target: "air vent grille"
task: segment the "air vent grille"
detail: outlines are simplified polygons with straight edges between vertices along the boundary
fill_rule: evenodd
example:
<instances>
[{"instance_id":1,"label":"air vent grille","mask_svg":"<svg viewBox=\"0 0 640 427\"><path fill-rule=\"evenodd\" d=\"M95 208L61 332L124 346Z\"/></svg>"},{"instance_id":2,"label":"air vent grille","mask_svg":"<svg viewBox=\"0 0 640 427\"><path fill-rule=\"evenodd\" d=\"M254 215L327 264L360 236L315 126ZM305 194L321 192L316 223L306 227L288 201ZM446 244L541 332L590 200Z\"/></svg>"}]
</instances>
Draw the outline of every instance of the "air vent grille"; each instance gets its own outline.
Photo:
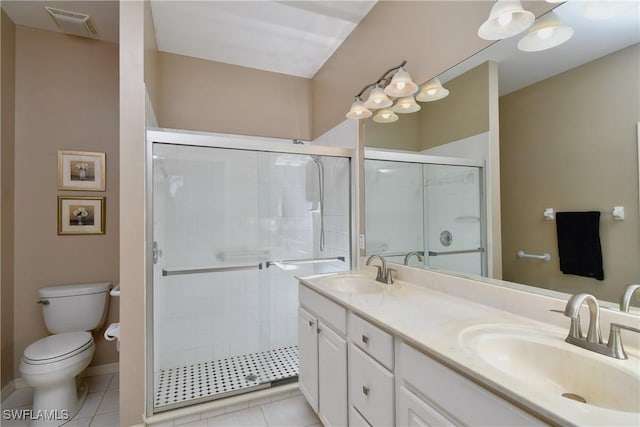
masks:
<instances>
[{"instance_id":1,"label":"air vent grille","mask_svg":"<svg viewBox=\"0 0 640 427\"><path fill-rule=\"evenodd\" d=\"M45 7L45 8L56 24L63 32L74 35L85 37L95 37L98 33L95 23L90 15L69 11L59 9L51 7Z\"/></svg>"}]
</instances>

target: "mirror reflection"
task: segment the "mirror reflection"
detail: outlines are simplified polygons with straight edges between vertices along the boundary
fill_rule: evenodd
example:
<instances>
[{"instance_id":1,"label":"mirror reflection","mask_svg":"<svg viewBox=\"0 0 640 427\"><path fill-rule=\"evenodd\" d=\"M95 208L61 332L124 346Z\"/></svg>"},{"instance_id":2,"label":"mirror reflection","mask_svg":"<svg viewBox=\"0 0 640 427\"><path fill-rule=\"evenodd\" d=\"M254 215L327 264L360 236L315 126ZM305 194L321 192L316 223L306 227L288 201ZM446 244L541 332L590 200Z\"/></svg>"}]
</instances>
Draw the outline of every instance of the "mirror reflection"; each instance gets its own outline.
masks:
<instances>
[{"instance_id":1,"label":"mirror reflection","mask_svg":"<svg viewBox=\"0 0 640 427\"><path fill-rule=\"evenodd\" d=\"M516 46L518 38L502 40L439 76L450 96L435 102L421 103L422 111L401 117L398 122L383 125L366 120L364 128L365 146L429 155L461 157L485 162L486 196L480 216L485 215L486 253L486 276L533 286L532 291L588 292L603 300L618 304L627 284L640 282L640 225L638 219L638 123L640 119L640 60L638 2L628 2L625 11L605 20L587 19L584 2L567 2L554 10L564 23L574 29L576 35L563 45L540 52L521 52ZM423 206L422 228L411 226L416 232L410 245L401 250L390 237L406 234L409 220L402 215L416 215L420 202L398 202L396 198L407 197L409 183L400 182L395 190L380 184L380 172L367 171L365 183L367 254L389 251L409 253L421 242L426 255L424 265L459 272L469 272L456 265L435 266L428 255L432 242L438 242L439 236L428 236L431 220L425 206L426 192L413 191ZM605 280L561 273L559 261L556 221L546 219L544 213L549 207L555 212L600 211L599 230ZM550 254L550 260L517 257L518 251L536 255ZM624 220L613 219L614 206L624 206ZM408 179L410 166L399 166L398 179ZM498 93L492 85L493 77L498 79ZM392 211L404 213L390 221ZM640 298L636 295L631 304L638 307ZM380 231L378 224L386 224L387 231ZM376 169L394 169L388 164ZM393 262L402 262L402 258L392 257ZM498 111L491 111L494 101ZM378 154L376 161L386 160Z\"/></svg>"}]
</instances>

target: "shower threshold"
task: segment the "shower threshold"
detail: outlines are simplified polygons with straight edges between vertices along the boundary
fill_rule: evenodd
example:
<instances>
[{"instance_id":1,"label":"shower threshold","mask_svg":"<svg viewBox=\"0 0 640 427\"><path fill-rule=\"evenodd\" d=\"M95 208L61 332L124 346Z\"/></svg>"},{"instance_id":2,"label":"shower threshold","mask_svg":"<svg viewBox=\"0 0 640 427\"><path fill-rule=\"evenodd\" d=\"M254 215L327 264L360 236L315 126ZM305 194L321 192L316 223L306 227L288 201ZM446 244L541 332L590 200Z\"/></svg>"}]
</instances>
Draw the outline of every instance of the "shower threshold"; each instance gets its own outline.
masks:
<instances>
[{"instance_id":1,"label":"shower threshold","mask_svg":"<svg viewBox=\"0 0 640 427\"><path fill-rule=\"evenodd\" d=\"M257 353L235 356L220 360L203 362L182 367L162 369L157 374L156 389L154 402L156 410L163 411L223 398L267 388L297 380L298 370L298 346L293 346Z\"/></svg>"}]
</instances>

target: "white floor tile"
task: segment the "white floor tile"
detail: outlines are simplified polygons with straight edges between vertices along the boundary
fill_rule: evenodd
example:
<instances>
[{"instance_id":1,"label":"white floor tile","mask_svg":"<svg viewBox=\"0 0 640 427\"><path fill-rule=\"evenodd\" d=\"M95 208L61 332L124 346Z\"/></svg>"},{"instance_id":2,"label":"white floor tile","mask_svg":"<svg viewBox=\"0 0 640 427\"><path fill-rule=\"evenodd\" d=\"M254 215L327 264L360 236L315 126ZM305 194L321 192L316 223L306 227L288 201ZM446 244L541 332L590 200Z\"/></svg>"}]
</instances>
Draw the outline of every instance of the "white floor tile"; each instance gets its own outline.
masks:
<instances>
[{"instance_id":1,"label":"white floor tile","mask_svg":"<svg viewBox=\"0 0 640 427\"><path fill-rule=\"evenodd\" d=\"M119 389L119 374L117 373L115 374L114 374L112 379L108 386L108 389Z\"/></svg>"},{"instance_id":2,"label":"white floor tile","mask_svg":"<svg viewBox=\"0 0 640 427\"><path fill-rule=\"evenodd\" d=\"M90 427L119 427L119 412L110 412L110 413L98 415L94 416L92 421Z\"/></svg>"},{"instance_id":3,"label":"white floor tile","mask_svg":"<svg viewBox=\"0 0 640 427\"><path fill-rule=\"evenodd\" d=\"M184 424L180 424L181 427L208 427L208 422L205 418L205 420L198 420L190 423ZM176 426L178 425L177 423Z\"/></svg>"},{"instance_id":4,"label":"white floor tile","mask_svg":"<svg viewBox=\"0 0 640 427\"><path fill-rule=\"evenodd\" d=\"M95 414L105 414L110 412L119 411L119 390L112 389L106 391L98 408Z\"/></svg>"},{"instance_id":5,"label":"white floor tile","mask_svg":"<svg viewBox=\"0 0 640 427\"><path fill-rule=\"evenodd\" d=\"M304 397L299 396L263 405L261 407L269 427L307 427L321 422L308 404Z\"/></svg>"},{"instance_id":6,"label":"white floor tile","mask_svg":"<svg viewBox=\"0 0 640 427\"><path fill-rule=\"evenodd\" d=\"M89 427L92 419L92 417L83 418L81 419L77 419L77 417L74 417L73 419L66 424L64 424L64 427Z\"/></svg>"},{"instance_id":7,"label":"white floor tile","mask_svg":"<svg viewBox=\"0 0 640 427\"><path fill-rule=\"evenodd\" d=\"M29 425L29 420L4 420L3 418L1 425L4 427L28 427Z\"/></svg>"},{"instance_id":8,"label":"white floor tile","mask_svg":"<svg viewBox=\"0 0 640 427\"><path fill-rule=\"evenodd\" d=\"M2 402L2 409L10 409L22 407L32 404L33 400L33 388L29 387L24 388L16 389Z\"/></svg>"},{"instance_id":9,"label":"white floor tile","mask_svg":"<svg viewBox=\"0 0 640 427\"><path fill-rule=\"evenodd\" d=\"M266 421L259 406L237 412L208 419L208 427L267 427Z\"/></svg>"},{"instance_id":10,"label":"white floor tile","mask_svg":"<svg viewBox=\"0 0 640 427\"><path fill-rule=\"evenodd\" d=\"M174 420L174 425L176 426L191 425L190 423L201 420L201 418L200 414L194 414L196 415L191 415L178 418ZM206 426L206 421L204 425Z\"/></svg>"},{"instance_id":11,"label":"white floor tile","mask_svg":"<svg viewBox=\"0 0 640 427\"><path fill-rule=\"evenodd\" d=\"M201 418L204 419L210 418L218 416L223 415L226 413L224 407L216 409L215 409L200 413Z\"/></svg>"},{"instance_id":12,"label":"white floor tile","mask_svg":"<svg viewBox=\"0 0 640 427\"><path fill-rule=\"evenodd\" d=\"M103 396L105 392L96 392L94 393L89 393L86 398L84 403L77 415L74 417L80 419L93 416L96 412L99 406Z\"/></svg>"},{"instance_id":13,"label":"white floor tile","mask_svg":"<svg viewBox=\"0 0 640 427\"><path fill-rule=\"evenodd\" d=\"M103 375L92 376L84 378L89 388L90 393L94 392L105 391L106 390L114 375L115 374L107 374Z\"/></svg>"}]
</instances>

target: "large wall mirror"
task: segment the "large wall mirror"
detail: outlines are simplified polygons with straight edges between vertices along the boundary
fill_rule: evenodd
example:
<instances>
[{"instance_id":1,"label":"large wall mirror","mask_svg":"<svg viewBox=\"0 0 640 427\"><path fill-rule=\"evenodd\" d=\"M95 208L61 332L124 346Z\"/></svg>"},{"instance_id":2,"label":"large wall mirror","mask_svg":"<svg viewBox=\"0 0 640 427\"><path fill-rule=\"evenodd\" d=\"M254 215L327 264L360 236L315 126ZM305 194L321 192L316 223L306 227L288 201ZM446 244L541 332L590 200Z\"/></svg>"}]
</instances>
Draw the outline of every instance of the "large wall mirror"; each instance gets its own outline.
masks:
<instances>
[{"instance_id":1,"label":"large wall mirror","mask_svg":"<svg viewBox=\"0 0 640 427\"><path fill-rule=\"evenodd\" d=\"M561 46L538 52L521 52L516 46L522 35L500 41L439 76L450 95L439 101L424 103L418 113L402 115L396 123L380 124L367 120L364 125L365 147L419 154L452 156L485 161L485 205L479 215L491 229L491 218L499 218L499 235L492 240L488 231L487 252L500 260L484 272L487 277L525 285L533 292L591 293L614 308L628 284L640 282L640 247L638 148L638 123L640 119L640 28L638 2L602 2L620 9L592 8L600 2L567 2L554 9L564 24L573 28L574 36ZM561 273L555 219L548 220L543 213L548 207L556 211L600 211L600 234L605 280ZM387 205L366 202L365 223L367 238L372 237L366 254L379 253L373 246L385 246L379 223L381 205L411 215L417 212L404 212L404 207L393 202L394 189L384 188L391 199ZM372 174L365 183L365 201L382 201L379 182L371 186ZM399 167L398 179L405 180L418 172L406 166ZM539 255L549 254L550 260L517 257L518 251ZM612 214L614 206L624 206L624 220L616 220ZM412 186L404 181L396 194L410 193ZM636 295L631 305L640 306L640 296ZM497 71L497 90L491 75ZM449 271L466 271L449 265ZM491 149L500 154L491 160ZM498 112L491 105L497 99ZM492 201L499 201L491 212ZM390 165L376 168L392 170ZM418 250L412 246L405 251ZM423 226L431 219L423 219Z\"/></svg>"}]
</instances>

